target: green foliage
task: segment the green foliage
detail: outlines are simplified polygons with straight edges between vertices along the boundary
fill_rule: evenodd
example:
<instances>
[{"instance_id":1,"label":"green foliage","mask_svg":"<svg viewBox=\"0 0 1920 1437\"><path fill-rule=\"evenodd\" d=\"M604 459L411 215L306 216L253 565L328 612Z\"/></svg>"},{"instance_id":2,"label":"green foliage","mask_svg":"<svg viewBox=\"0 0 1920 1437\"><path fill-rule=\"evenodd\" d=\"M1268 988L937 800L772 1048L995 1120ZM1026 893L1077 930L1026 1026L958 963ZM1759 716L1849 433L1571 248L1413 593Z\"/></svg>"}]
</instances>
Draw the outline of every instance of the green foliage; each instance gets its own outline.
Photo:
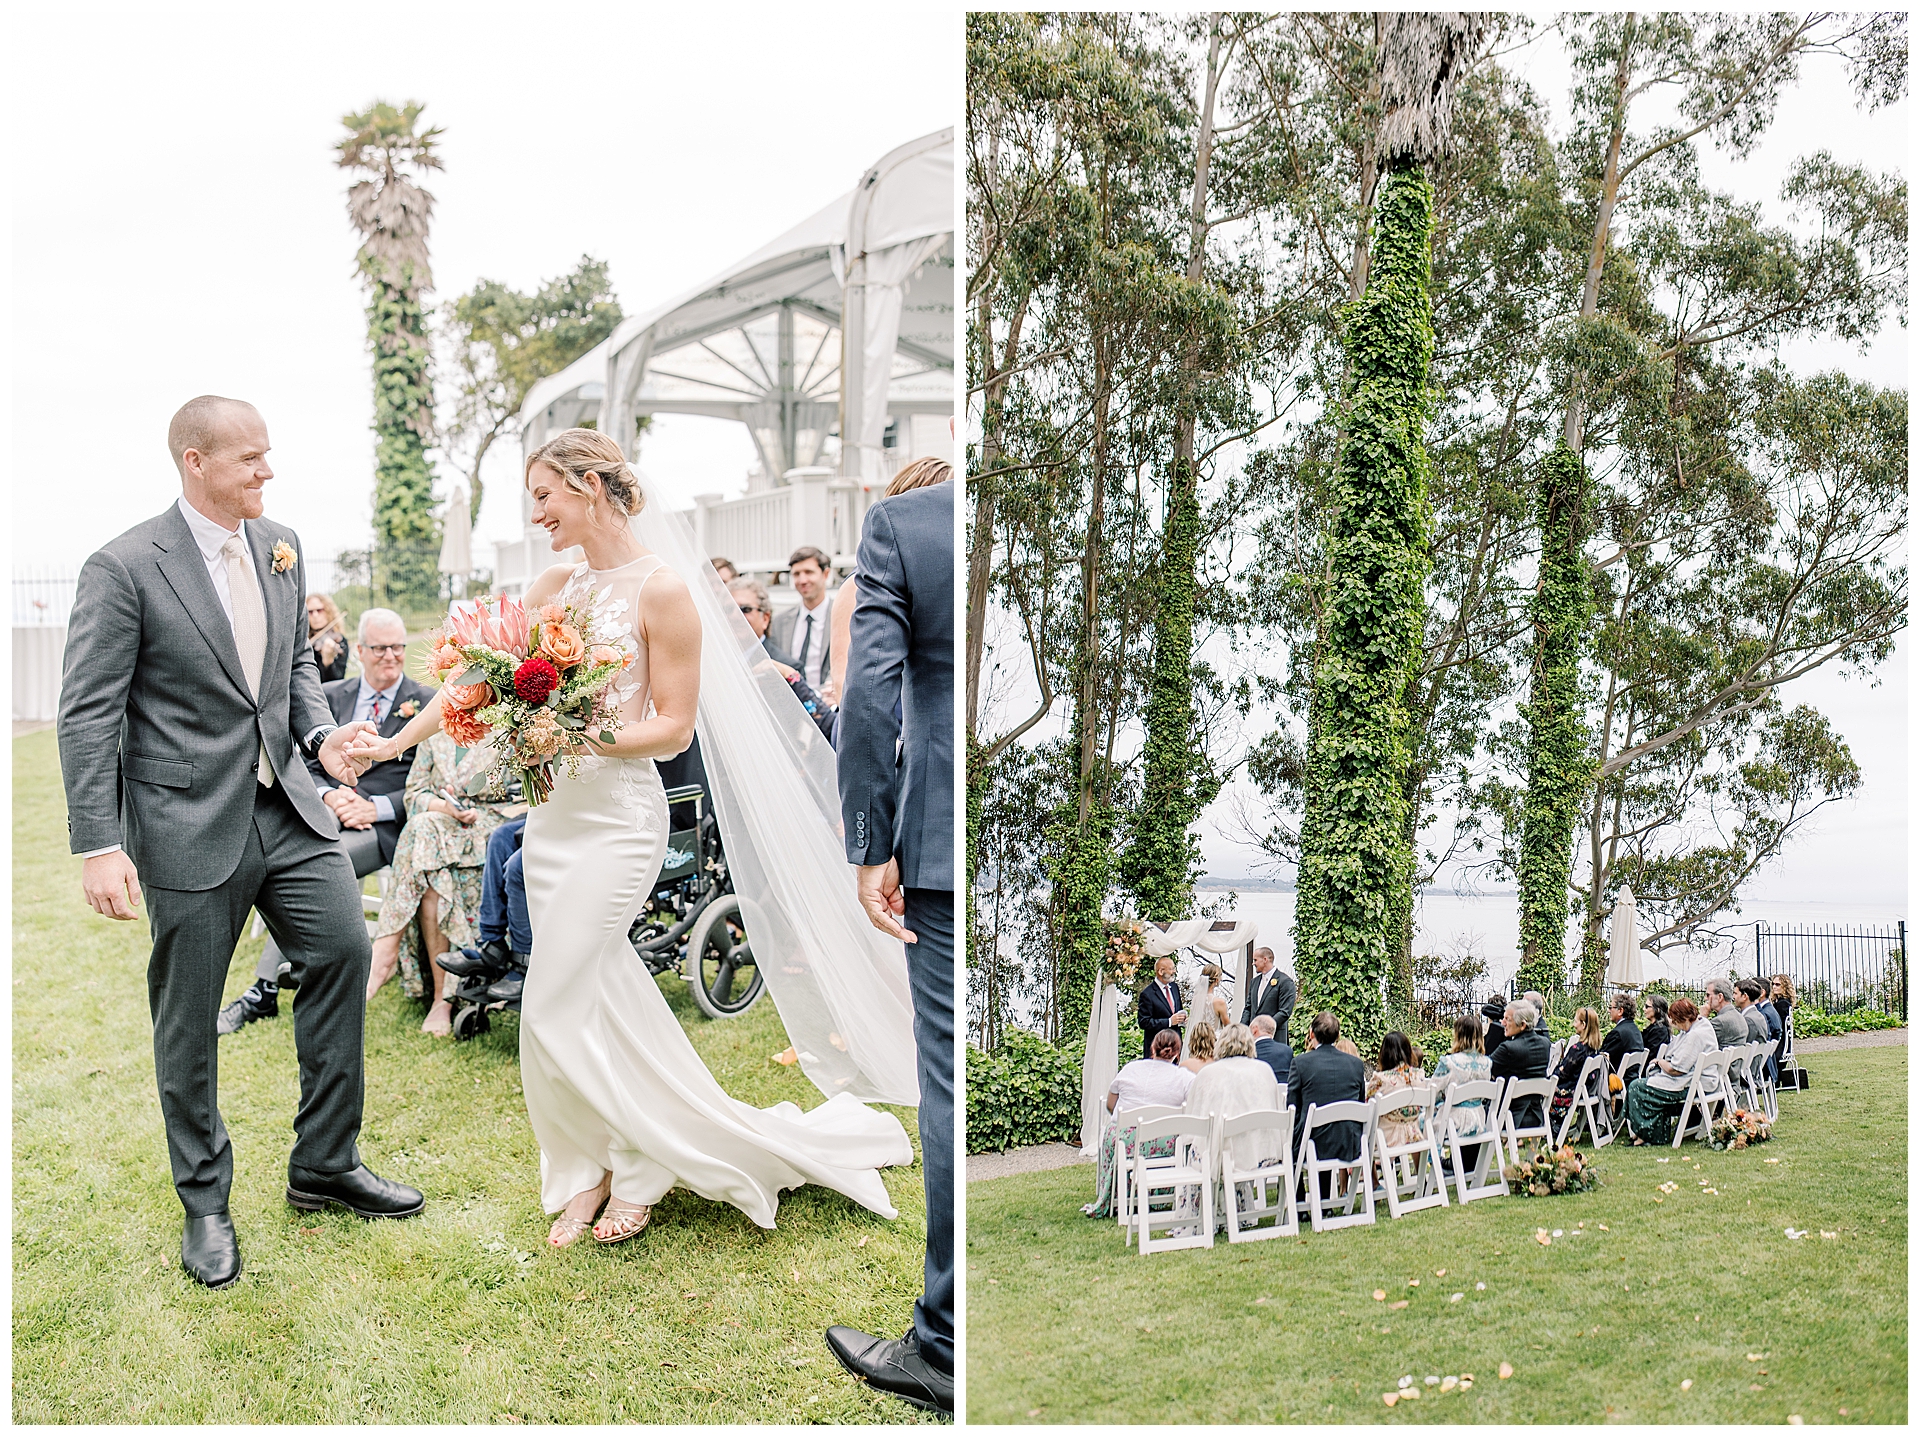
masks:
<instances>
[{"instance_id":1,"label":"green foliage","mask_svg":"<svg viewBox=\"0 0 1920 1437\"><path fill-rule=\"evenodd\" d=\"M433 288L427 249L433 197L402 171L444 168L434 149L440 129L419 130L420 103L398 108L381 101L367 111L342 117L348 133L337 145L339 167L365 175L348 190L348 211L363 239L356 265L368 292L369 345L373 360L375 456L374 547L386 551L383 601L407 613L424 613L438 606L437 546L441 528L433 510L433 473L425 452L435 436L429 342L423 296Z\"/></svg>"},{"instance_id":2,"label":"green foliage","mask_svg":"<svg viewBox=\"0 0 1920 1437\"><path fill-rule=\"evenodd\" d=\"M478 518L483 490L481 463L494 441L512 432L529 390L540 380L563 369L611 335L623 316L605 263L583 254L573 271L545 282L530 296L498 281L483 279L455 301L446 321L457 378L455 413L447 435L449 446L471 451L466 463L472 514ZM632 436L615 436L631 455Z\"/></svg>"},{"instance_id":3,"label":"green foliage","mask_svg":"<svg viewBox=\"0 0 1920 1437\"><path fill-rule=\"evenodd\" d=\"M1906 1021L1896 1015L1870 1008L1857 1009L1841 1013L1829 1014L1803 1003L1794 1005L1791 1016L1796 1038L1835 1036L1853 1032L1883 1030L1906 1026Z\"/></svg>"},{"instance_id":4,"label":"green foliage","mask_svg":"<svg viewBox=\"0 0 1920 1437\"><path fill-rule=\"evenodd\" d=\"M1303 829L1295 939L1302 1012L1331 1009L1363 1051L1384 1033L1383 989L1394 958L1397 917L1410 901L1412 857L1406 842L1406 691L1420 649L1429 516L1424 429L1431 405L1426 386L1433 341L1428 293L1433 188L1423 170L1391 170L1381 185L1375 228L1375 258L1364 298L1352 308L1347 338L1351 385L1338 470L1323 637L1315 656L1316 727L1309 758L1308 809Z\"/></svg>"},{"instance_id":5,"label":"green foliage","mask_svg":"<svg viewBox=\"0 0 1920 1437\"><path fill-rule=\"evenodd\" d=\"M1580 685L1580 664L1585 635L1592 617L1592 584L1582 550L1588 525L1585 468L1580 456L1562 444L1545 460L1537 501L1537 525L1541 538L1539 577L1532 605L1533 647L1531 693L1521 712L1530 738L1518 875L1522 961L1519 972L1520 983L1551 993L1566 982L1565 932L1568 914L1574 831L1592 784L1594 768ZM1584 987L1596 988L1600 974L1582 973Z\"/></svg>"},{"instance_id":6,"label":"green foliage","mask_svg":"<svg viewBox=\"0 0 1920 1437\"><path fill-rule=\"evenodd\" d=\"M1102 909L1110 884L1115 816L1112 808L1098 803L1084 825L1069 808L1059 812L1047 832L1048 873L1052 886L1052 926L1058 969L1054 984L1057 1033L1064 1042L1086 1031L1106 955L1106 938Z\"/></svg>"},{"instance_id":7,"label":"green foliage","mask_svg":"<svg viewBox=\"0 0 1920 1437\"><path fill-rule=\"evenodd\" d=\"M966 1049L966 1132L968 1153L999 1151L1049 1142L1078 1141L1081 1123L1081 1066L1083 1043L1057 1047L1034 1034L1010 1028L990 1054L969 1044Z\"/></svg>"}]
</instances>

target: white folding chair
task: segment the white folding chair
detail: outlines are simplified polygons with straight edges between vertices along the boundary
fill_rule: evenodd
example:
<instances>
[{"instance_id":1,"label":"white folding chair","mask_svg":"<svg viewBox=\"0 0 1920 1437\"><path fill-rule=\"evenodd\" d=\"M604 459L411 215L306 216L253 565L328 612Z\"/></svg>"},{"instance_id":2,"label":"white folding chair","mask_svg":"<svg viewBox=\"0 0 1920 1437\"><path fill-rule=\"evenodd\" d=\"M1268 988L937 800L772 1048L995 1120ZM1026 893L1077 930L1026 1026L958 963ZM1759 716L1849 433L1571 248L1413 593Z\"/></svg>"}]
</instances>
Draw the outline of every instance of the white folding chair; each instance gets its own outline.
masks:
<instances>
[{"instance_id":1,"label":"white folding chair","mask_svg":"<svg viewBox=\"0 0 1920 1437\"><path fill-rule=\"evenodd\" d=\"M1617 1074L1621 1078L1623 1099L1625 1087L1636 1077L1644 1076L1644 1069L1649 1059L1647 1052L1643 1049L1630 1052L1622 1059Z\"/></svg>"},{"instance_id":2,"label":"white folding chair","mask_svg":"<svg viewBox=\"0 0 1920 1437\"><path fill-rule=\"evenodd\" d=\"M1551 1042L1548 1069L1550 1074L1557 1071L1567 1046L1567 1040L1562 1039Z\"/></svg>"},{"instance_id":3,"label":"white folding chair","mask_svg":"<svg viewBox=\"0 0 1920 1437\"><path fill-rule=\"evenodd\" d=\"M1116 1174L1115 1213L1118 1224L1126 1230L1128 1244L1132 1239L1131 1192L1132 1192L1134 1144L1121 1138L1116 1132ZM1122 1109L1111 1115L1110 1123L1117 1126L1153 1120L1179 1114L1182 1110L1176 1106L1150 1105L1134 1109Z\"/></svg>"},{"instance_id":4,"label":"white folding chair","mask_svg":"<svg viewBox=\"0 0 1920 1437\"><path fill-rule=\"evenodd\" d=\"M1573 1100L1553 1141L1555 1148L1567 1144L1580 1123L1584 1121L1591 1141L1596 1150L1609 1144L1615 1135L1611 1109L1607 1094L1608 1058L1600 1052L1586 1059L1576 1080Z\"/></svg>"},{"instance_id":5,"label":"white folding chair","mask_svg":"<svg viewBox=\"0 0 1920 1437\"><path fill-rule=\"evenodd\" d=\"M1705 1139L1710 1133L1715 1114L1729 1112L1731 1106L1726 1071L1731 1052L1718 1050L1702 1054L1693 1071L1683 1101L1671 1146L1677 1150L1689 1136Z\"/></svg>"},{"instance_id":6,"label":"white folding chair","mask_svg":"<svg viewBox=\"0 0 1920 1437\"><path fill-rule=\"evenodd\" d=\"M1557 1085L1551 1076L1533 1079L1508 1078L1499 1109L1499 1133L1515 1165L1523 1161L1519 1146L1522 1139L1536 1138L1551 1144L1551 1099ZM1513 1109L1516 1101L1535 1096L1540 1100L1538 1122L1525 1126L1517 1125Z\"/></svg>"},{"instance_id":7,"label":"white folding chair","mask_svg":"<svg viewBox=\"0 0 1920 1437\"><path fill-rule=\"evenodd\" d=\"M1760 1106L1757 1089L1752 1082L1751 1069L1758 1055L1758 1044L1748 1043L1726 1051L1727 1060L1725 1069L1730 1105L1751 1111L1758 1110Z\"/></svg>"},{"instance_id":8,"label":"white folding chair","mask_svg":"<svg viewBox=\"0 0 1920 1437\"><path fill-rule=\"evenodd\" d=\"M1771 1045L1760 1045L1759 1059L1749 1064L1749 1076L1754 1086L1761 1110L1770 1123L1778 1119L1777 1088L1772 1067L1773 1049Z\"/></svg>"},{"instance_id":9,"label":"white folding chair","mask_svg":"<svg viewBox=\"0 0 1920 1437\"><path fill-rule=\"evenodd\" d=\"M1792 1011L1790 1008L1784 1022L1784 1043L1779 1064L1780 1074L1783 1078L1788 1074L1797 1074L1798 1068L1795 1040L1795 1029ZM1797 1090L1799 1086L1797 1076L1787 1085Z\"/></svg>"},{"instance_id":10,"label":"white folding chair","mask_svg":"<svg viewBox=\"0 0 1920 1437\"><path fill-rule=\"evenodd\" d=\"M1510 1191L1503 1175L1504 1161L1496 1117L1504 1087L1498 1079L1452 1083L1436 1117L1442 1142L1452 1166L1457 1198L1461 1206L1482 1198L1507 1195ZM1470 1113L1481 1124L1480 1132L1464 1134L1459 1129ZM1492 1179L1486 1176L1491 1165ZM1467 1152L1473 1152L1469 1163Z\"/></svg>"},{"instance_id":11,"label":"white folding chair","mask_svg":"<svg viewBox=\"0 0 1920 1437\"><path fill-rule=\"evenodd\" d=\"M1283 1102L1278 1111L1259 1111L1221 1120L1219 1132L1219 1169L1223 1191L1222 1202L1230 1244L1298 1235L1298 1213L1293 1200L1297 1180L1292 1151L1293 1113ZM1232 1150L1234 1137L1270 1132L1278 1143L1281 1156L1277 1162L1245 1169L1236 1166ZM1259 1225L1268 1218L1274 1219L1271 1227ZM1271 1202L1268 1198L1268 1185L1275 1187Z\"/></svg>"},{"instance_id":12,"label":"white folding chair","mask_svg":"<svg viewBox=\"0 0 1920 1437\"><path fill-rule=\"evenodd\" d=\"M1444 1177L1441 1170L1439 1136L1435 1119L1440 1092L1431 1086L1419 1085L1379 1096L1375 1100L1373 1148L1391 1218L1396 1219L1424 1208L1449 1206ZM1382 1114L1417 1107L1419 1136L1396 1145L1388 1143Z\"/></svg>"},{"instance_id":13,"label":"white folding chair","mask_svg":"<svg viewBox=\"0 0 1920 1437\"><path fill-rule=\"evenodd\" d=\"M1369 1225L1376 1221L1371 1156L1374 1103L1350 1101L1310 1105L1303 1123L1304 1138L1300 1170L1312 1225L1316 1233L1354 1225ZM1318 1131L1340 1121L1360 1124L1358 1155L1353 1159L1320 1158L1315 1139ZM1323 1212L1319 1178L1327 1174L1331 1187L1335 1173L1351 1173L1343 1215L1329 1216Z\"/></svg>"},{"instance_id":14,"label":"white folding chair","mask_svg":"<svg viewBox=\"0 0 1920 1437\"><path fill-rule=\"evenodd\" d=\"M1213 1158L1216 1119L1179 1113L1141 1123L1136 1131L1133 1152L1134 1185L1137 1196L1134 1230L1140 1254L1214 1245ZM1168 1157L1148 1157L1146 1147L1163 1137L1175 1138L1175 1151ZM1199 1211L1182 1211L1181 1194L1189 1188L1197 1189L1195 1205ZM1154 1211L1155 1194L1165 1194L1166 1209ZM1196 1228L1182 1236L1174 1232L1178 1228ZM1167 1233L1166 1237L1154 1238L1156 1227Z\"/></svg>"}]
</instances>

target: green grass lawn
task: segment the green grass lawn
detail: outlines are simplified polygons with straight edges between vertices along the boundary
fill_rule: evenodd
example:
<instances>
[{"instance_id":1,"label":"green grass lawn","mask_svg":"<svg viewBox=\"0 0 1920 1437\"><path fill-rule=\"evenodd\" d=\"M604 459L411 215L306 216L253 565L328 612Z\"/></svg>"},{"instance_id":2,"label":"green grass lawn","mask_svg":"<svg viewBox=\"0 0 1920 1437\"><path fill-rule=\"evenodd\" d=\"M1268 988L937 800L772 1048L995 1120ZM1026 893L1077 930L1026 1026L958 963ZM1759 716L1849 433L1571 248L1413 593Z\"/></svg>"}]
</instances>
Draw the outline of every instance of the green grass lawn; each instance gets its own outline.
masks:
<instances>
[{"instance_id":1,"label":"green grass lawn","mask_svg":"<svg viewBox=\"0 0 1920 1437\"><path fill-rule=\"evenodd\" d=\"M972 1422L1583 1421L1901 1423L1907 1421L1907 1050L1903 1047L1832 1052L1808 1059L1816 1086L1784 1097L1776 1140L1739 1153L1609 1146L1599 1154L1600 1189L1574 1197L1493 1199L1407 1217L1318 1235L1139 1257L1113 1222L1079 1215L1092 1190L1092 1166L972 1183L967 1200L967 1412ZM1407 1374L1425 1395L1389 1410L1381 1399ZM1425 1377L1473 1374L1472 1391L1425 1389ZM1679 1189L1656 1203L1659 1184L1671 1180ZM1564 1234L1540 1246L1540 1226Z\"/></svg>"},{"instance_id":2,"label":"green grass lawn","mask_svg":"<svg viewBox=\"0 0 1920 1437\"><path fill-rule=\"evenodd\" d=\"M900 1219L890 1224L837 1194L808 1187L788 1197L770 1234L730 1207L674 1191L643 1235L624 1246L548 1250L537 1194L537 1155L520 1092L515 1019L470 1044L430 1040L417 1033L422 1014L391 982L369 1009L363 1156L374 1170L425 1190L426 1214L405 1222L366 1223L333 1209L318 1217L296 1213L282 1196L298 1087L289 1011L221 1041L222 1108L236 1155L231 1205L246 1261L242 1281L221 1293L199 1288L178 1266L181 1209L172 1188L152 1068L145 923L113 924L86 909L67 844L53 733L15 740L13 1019L13 1418L18 1422L610 1422L909 1421L922 1415L849 1379L824 1346L823 1329L840 1321L894 1336L906 1329L920 1288L925 1216L919 1166L885 1174ZM700 1053L730 1092L753 1105L822 1100L804 1076L769 1059L788 1043L771 1000L724 1024L701 1018L678 979L661 983ZM260 942L244 941L229 972L229 998L249 984ZM912 1134L912 1110L894 1109Z\"/></svg>"}]
</instances>

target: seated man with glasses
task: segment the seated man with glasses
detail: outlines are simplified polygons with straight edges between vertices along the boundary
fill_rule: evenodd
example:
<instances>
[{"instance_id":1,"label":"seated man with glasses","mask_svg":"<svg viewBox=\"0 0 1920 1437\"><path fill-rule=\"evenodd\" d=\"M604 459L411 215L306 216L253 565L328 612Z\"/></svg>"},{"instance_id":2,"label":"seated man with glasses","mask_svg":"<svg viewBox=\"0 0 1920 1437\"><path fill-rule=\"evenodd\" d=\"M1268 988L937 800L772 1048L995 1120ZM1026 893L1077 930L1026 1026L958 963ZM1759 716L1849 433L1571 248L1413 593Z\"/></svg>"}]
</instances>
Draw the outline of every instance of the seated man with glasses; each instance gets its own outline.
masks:
<instances>
[{"instance_id":1,"label":"seated man with glasses","mask_svg":"<svg viewBox=\"0 0 1920 1437\"><path fill-rule=\"evenodd\" d=\"M337 724L363 720L374 722L383 736L391 736L433 698L434 690L404 675L407 635L404 620L390 609L368 609L360 616L356 652L361 674L323 684L322 689ZM341 786L315 761L308 765L321 798L342 824L342 846L359 878L390 864L406 817L402 797L414 758L413 749L395 759L372 765L353 789ZM297 985L277 944L269 937L257 969L255 983L220 1013L218 1033L228 1035L255 1020L277 1016L278 987Z\"/></svg>"},{"instance_id":2,"label":"seated man with glasses","mask_svg":"<svg viewBox=\"0 0 1920 1437\"><path fill-rule=\"evenodd\" d=\"M833 736L833 711L809 685L789 656L778 650L769 632L772 619L772 609L768 592L763 584L752 578L738 578L728 583L728 589L742 615L761 643L769 658L787 681L804 708L831 743Z\"/></svg>"}]
</instances>

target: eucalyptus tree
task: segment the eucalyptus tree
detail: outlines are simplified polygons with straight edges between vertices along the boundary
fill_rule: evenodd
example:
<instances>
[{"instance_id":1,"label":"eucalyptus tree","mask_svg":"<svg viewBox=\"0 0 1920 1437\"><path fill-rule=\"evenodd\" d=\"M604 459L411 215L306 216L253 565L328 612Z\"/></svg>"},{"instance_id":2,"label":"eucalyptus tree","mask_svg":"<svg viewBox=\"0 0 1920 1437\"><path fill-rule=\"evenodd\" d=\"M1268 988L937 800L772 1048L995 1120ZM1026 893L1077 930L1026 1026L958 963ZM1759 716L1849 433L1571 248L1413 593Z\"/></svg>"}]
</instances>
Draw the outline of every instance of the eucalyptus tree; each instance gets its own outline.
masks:
<instances>
[{"instance_id":1,"label":"eucalyptus tree","mask_svg":"<svg viewBox=\"0 0 1920 1437\"><path fill-rule=\"evenodd\" d=\"M1586 717L1580 664L1592 637L1596 577L1586 549L1596 517L1591 452L1632 436L1618 429L1637 392L1685 391L1689 373L1706 376L1702 356L1716 348L1749 348L1792 332L1847 332L1887 303L1890 258L1876 181L1858 173L1841 182L1877 214L1848 216L1849 200L1814 178L1799 182L1840 229L1804 246L1698 186L1693 145L1702 136L1738 156L1753 149L1809 55L1846 56L1861 94L1877 105L1904 88L1904 22L1900 17L1826 14L1699 15L1625 13L1580 17L1566 26L1576 79L1566 170L1581 184L1575 203L1588 217L1581 299L1561 359L1564 418L1560 442L1543 466L1535 507L1540 546L1525 726L1525 787L1517 807L1522 979L1544 988L1566 982L1565 930L1574 861L1574 829L1594 799L1595 782L1621 770L1621 756L1598 754ZM1662 287L1634 250L1645 227L1649 262L1681 231L1712 240L1687 246L1687 265L1658 267L1679 291ZM1584 983L1599 981L1597 893L1589 891ZM1640 134L1632 121L1652 99L1671 99L1679 120ZM1610 563L1658 541L1639 531ZM1731 719L1752 695L1744 690L1723 700ZM1649 463L1670 473L1678 461L1655 452ZM1904 246L1904 192L1898 204ZM1710 709L1692 727L1714 722Z\"/></svg>"},{"instance_id":2,"label":"eucalyptus tree","mask_svg":"<svg viewBox=\"0 0 1920 1437\"><path fill-rule=\"evenodd\" d=\"M609 336L623 317L605 262L583 255L573 271L544 283L530 295L497 281L483 279L453 303L443 325L450 346L456 386L453 422L447 426L448 448L464 452L472 515L478 519L483 493L482 464L493 443L517 434L518 416L530 389L542 379L566 367ZM624 445L634 436L617 436Z\"/></svg>"},{"instance_id":3,"label":"eucalyptus tree","mask_svg":"<svg viewBox=\"0 0 1920 1437\"><path fill-rule=\"evenodd\" d=\"M435 436L426 297L433 287L427 246L434 198L418 181L427 171L445 168L436 151L441 128L418 128L424 105L377 102L367 110L342 117L347 133L336 145L338 166L361 176L347 191L347 211L362 240L355 262L368 294L369 344L373 354L375 458L374 519L376 586L384 589L386 601L404 609L428 610L438 599L437 547L440 529L433 508L433 472L426 453Z\"/></svg>"},{"instance_id":4,"label":"eucalyptus tree","mask_svg":"<svg viewBox=\"0 0 1920 1437\"><path fill-rule=\"evenodd\" d=\"M1454 90L1483 33L1480 19L1460 12L1395 13L1384 23L1379 62L1381 180L1372 207L1370 256L1361 299L1353 306L1344 338L1349 373L1327 531L1328 580L1315 666L1295 917L1295 954L1304 1010L1332 1008L1361 1045L1377 1040L1385 1026L1384 987L1394 964L1396 919L1411 903L1412 854L1407 839L1407 692L1414 678L1424 630L1423 585L1430 567L1425 428L1432 409L1427 372L1434 346L1430 294L1433 186L1427 170L1450 146Z\"/></svg>"}]
</instances>

